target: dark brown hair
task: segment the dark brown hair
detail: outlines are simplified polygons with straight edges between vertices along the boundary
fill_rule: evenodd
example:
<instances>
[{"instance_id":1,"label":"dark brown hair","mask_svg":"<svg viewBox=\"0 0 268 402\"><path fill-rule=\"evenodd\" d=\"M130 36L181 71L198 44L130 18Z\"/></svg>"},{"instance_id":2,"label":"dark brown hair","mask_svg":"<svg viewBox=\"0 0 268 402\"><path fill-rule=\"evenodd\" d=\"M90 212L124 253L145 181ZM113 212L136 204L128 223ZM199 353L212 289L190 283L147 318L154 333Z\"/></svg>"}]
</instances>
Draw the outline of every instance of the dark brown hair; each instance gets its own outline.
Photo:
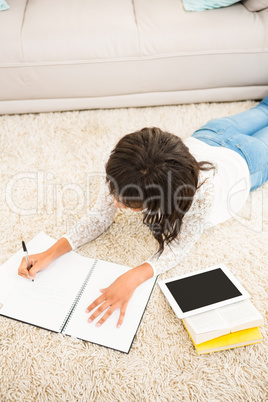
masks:
<instances>
[{"instance_id":1,"label":"dark brown hair","mask_svg":"<svg viewBox=\"0 0 268 402\"><path fill-rule=\"evenodd\" d=\"M208 170L214 168L210 162L197 162L181 139L174 135L155 127L151 127L126 135L121 139L113 150L106 165L106 176L109 186L110 192L116 200L131 208L142 208L144 215L143 222L148 226L159 245L158 254L163 252L165 244L168 244L178 236L185 213L190 209L194 195L197 189L200 170Z\"/></svg>"}]
</instances>

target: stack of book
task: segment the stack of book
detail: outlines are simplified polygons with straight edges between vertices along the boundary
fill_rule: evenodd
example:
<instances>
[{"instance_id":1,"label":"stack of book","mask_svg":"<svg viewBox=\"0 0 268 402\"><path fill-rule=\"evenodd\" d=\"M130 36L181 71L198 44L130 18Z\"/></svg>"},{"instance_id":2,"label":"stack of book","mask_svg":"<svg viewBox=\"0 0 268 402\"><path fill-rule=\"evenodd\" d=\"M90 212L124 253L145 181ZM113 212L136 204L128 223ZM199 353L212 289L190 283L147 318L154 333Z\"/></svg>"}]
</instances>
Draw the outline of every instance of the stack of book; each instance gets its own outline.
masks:
<instances>
[{"instance_id":1,"label":"stack of book","mask_svg":"<svg viewBox=\"0 0 268 402\"><path fill-rule=\"evenodd\" d=\"M198 314L185 318L182 320L188 332L191 337L196 350L199 355L203 354L258 343L262 341L262 336L258 327L264 324L264 319L249 299L219 308L203 313Z\"/></svg>"}]
</instances>

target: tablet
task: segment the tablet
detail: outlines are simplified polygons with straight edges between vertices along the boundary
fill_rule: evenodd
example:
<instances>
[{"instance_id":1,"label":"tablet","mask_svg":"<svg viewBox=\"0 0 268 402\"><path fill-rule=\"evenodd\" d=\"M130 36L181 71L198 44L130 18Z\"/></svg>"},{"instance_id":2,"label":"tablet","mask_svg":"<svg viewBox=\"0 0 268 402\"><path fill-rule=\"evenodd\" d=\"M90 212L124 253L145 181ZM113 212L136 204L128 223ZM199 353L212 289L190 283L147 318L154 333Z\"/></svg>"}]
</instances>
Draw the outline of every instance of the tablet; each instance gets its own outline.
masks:
<instances>
[{"instance_id":1,"label":"tablet","mask_svg":"<svg viewBox=\"0 0 268 402\"><path fill-rule=\"evenodd\" d=\"M178 318L183 318L208 311L217 308L250 298L248 293L233 275L224 263L201 270L157 282L161 289Z\"/></svg>"}]
</instances>

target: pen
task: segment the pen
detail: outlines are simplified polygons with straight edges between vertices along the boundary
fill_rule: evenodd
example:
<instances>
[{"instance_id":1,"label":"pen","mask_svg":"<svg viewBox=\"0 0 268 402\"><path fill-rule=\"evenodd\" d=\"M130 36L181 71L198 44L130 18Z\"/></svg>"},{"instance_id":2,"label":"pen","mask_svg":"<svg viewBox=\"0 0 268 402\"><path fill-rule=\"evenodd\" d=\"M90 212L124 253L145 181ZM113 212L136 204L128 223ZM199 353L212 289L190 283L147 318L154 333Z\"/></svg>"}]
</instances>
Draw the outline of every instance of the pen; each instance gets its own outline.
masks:
<instances>
[{"instance_id":1,"label":"pen","mask_svg":"<svg viewBox=\"0 0 268 402\"><path fill-rule=\"evenodd\" d=\"M22 245L24 253L24 255L26 259L27 263L27 267L28 271L29 271L31 267L30 266L28 255L28 252L24 241L22 241ZM34 281L32 278L32 282Z\"/></svg>"}]
</instances>

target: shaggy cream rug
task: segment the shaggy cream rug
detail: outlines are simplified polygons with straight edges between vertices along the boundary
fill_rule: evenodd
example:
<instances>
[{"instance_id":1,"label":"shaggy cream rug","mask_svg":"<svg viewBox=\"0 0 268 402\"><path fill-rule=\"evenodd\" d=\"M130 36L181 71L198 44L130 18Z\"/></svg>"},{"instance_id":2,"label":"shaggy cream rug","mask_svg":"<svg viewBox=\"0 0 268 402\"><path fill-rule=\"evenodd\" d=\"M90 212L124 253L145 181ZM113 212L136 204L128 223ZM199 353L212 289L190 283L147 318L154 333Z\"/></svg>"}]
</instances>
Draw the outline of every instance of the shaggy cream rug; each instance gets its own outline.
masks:
<instances>
[{"instance_id":1,"label":"shaggy cream rug","mask_svg":"<svg viewBox=\"0 0 268 402\"><path fill-rule=\"evenodd\" d=\"M206 355L198 356L182 323L177 319L156 285L148 305L133 345L128 355L69 337L57 334L5 318L0 316L0 401L214 401L264 401L268 399L267 352L267 327L260 327L264 340L259 344ZM122 135L147 126L158 126L185 138L210 119L240 112L248 109L258 103L248 101L241 102L187 105L115 110L104 110L26 115L0 116L1 162L1 250L0 263L4 263L20 246L22 237L26 242L42 230L57 239L85 212L95 199L98 189L97 174L101 168L103 157ZM267 208L268 184L251 195L237 219L232 219L206 233L180 264L161 277L168 277L206 267L224 261L252 296L252 301L267 321L267 285L268 281L267 260ZM155 243L147 228L143 226L141 214L129 211L118 212L114 223L107 232L93 242L82 247L78 252L89 257L96 257L131 266L141 263L155 250Z\"/></svg>"}]
</instances>

